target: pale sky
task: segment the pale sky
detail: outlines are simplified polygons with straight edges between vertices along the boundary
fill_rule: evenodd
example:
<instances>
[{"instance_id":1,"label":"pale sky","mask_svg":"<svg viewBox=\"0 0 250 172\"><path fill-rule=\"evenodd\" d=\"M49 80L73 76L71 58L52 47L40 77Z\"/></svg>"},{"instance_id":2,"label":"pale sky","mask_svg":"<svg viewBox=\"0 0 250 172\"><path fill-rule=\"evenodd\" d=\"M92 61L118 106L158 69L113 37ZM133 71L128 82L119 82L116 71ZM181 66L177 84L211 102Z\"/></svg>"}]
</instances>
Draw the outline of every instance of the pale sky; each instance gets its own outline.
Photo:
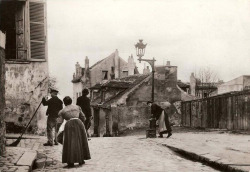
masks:
<instances>
[{"instance_id":1,"label":"pale sky","mask_svg":"<svg viewBox=\"0 0 250 172\"><path fill-rule=\"evenodd\" d=\"M139 64L136 59L134 44L138 43L138 39L143 39L147 45L144 58L150 58L155 57L156 61L156 65L166 64L167 60L171 61L171 65L178 66L178 79L185 81L189 81L190 74L201 67L208 66L219 74L220 79L228 81L242 75L250 75L250 0L97 0L47 0L48 36L49 66L50 74L58 79L58 86L62 96L72 96L73 91L72 76L74 72L76 62L79 62L83 67L85 56L88 56L90 60L90 66L109 55L117 49L121 57L126 61L132 53L141 72L145 63Z\"/></svg>"}]
</instances>

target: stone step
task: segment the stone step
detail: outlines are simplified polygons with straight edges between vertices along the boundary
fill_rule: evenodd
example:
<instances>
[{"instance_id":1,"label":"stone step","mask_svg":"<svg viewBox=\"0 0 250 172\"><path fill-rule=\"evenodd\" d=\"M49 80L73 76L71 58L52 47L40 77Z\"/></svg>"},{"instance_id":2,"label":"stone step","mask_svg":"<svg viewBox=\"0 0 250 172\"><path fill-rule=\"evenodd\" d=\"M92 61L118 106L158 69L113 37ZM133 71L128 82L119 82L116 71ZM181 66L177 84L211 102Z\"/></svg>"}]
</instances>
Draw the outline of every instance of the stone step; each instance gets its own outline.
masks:
<instances>
[{"instance_id":1,"label":"stone step","mask_svg":"<svg viewBox=\"0 0 250 172\"><path fill-rule=\"evenodd\" d=\"M30 170L31 169L34 162L37 156L37 152L35 151L26 151L17 162L16 165L21 166L29 166Z\"/></svg>"}]
</instances>

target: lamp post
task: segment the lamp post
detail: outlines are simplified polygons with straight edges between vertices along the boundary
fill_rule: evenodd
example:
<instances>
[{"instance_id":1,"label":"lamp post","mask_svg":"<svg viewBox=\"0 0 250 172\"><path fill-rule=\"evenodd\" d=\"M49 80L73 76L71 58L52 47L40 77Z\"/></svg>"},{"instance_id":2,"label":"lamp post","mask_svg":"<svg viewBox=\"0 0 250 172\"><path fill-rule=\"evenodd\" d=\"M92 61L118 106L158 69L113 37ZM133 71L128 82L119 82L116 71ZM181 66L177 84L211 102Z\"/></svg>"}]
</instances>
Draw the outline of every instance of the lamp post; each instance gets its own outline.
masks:
<instances>
[{"instance_id":1,"label":"lamp post","mask_svg":"<svg viewBox=\"0 0 250 172\"><path fill-rule=\"evenodd\" d=\"M138 58L140 64L142 62L140 61L144 61L148 62L151 66L152 68L152 99L151 99L153 103L154 101L154 72L155 74L154 64L156 60L154 58L152 59L142 59L142 57L143 57L145 53L145 49L147 44L144 44L142 39L141 38L137 44L135 44L136 51L136 55L140 58Z\"/></svg>"}]
</instances>

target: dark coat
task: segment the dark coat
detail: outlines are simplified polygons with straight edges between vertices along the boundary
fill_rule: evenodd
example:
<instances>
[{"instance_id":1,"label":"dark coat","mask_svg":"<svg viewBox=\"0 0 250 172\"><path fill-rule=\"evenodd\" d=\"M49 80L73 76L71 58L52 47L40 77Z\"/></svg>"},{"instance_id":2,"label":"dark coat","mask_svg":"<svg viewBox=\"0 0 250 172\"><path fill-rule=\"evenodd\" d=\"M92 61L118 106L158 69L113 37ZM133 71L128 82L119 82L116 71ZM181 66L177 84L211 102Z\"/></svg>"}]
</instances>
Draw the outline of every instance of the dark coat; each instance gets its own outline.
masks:
<instances>
[{"instance_id":1,"label":"dark coat","mask_svg":"<svg viewBox=\"0 0 250 172\"><path fill-rule=\"evenodd\" d=\"M63 108L63 103L59 98L55 96L55 97L50 98L52 99L47 100L44 98L42 99L42 103L44 106L48 106L48 108L46 112L46 116L47 115L52 118L57 118L58 116L59 111Z\"/></svg>"},{"instance_id":2,"label":"dark coat","mask_svg":"<svg viewBox=\"0 0 250 172\"><path fill-rule=\"evenodd\" d=\"M84 96L81 96L77 98L77 102L76 105L80 106L82 110L82 111L85 115L88 120L92 115L91 112L90 103L90 99L88 97Z\"/></svg>"},{"instance_id":3,"label":"dark coat","mask_svg":"<svg viewBox=\"0 0 250 172\"><path fill-rule=\"evenodd\" d=\"M153 117L156 118L157 121L161 115L161 114L163 110L159 105L153 103L151 107L151 114L153 114Z\"/></svg>"}]
</instances>

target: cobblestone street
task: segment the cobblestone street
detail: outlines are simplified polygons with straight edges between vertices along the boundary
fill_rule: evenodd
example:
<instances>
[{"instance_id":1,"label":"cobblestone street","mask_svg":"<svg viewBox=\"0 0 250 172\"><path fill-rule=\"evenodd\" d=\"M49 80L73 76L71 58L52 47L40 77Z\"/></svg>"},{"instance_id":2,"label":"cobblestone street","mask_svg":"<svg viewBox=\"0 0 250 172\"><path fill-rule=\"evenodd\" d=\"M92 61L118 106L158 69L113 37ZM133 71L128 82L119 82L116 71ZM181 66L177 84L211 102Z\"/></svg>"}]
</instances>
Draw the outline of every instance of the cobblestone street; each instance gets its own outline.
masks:
<instances>
[{"instance_id":1,"label":"cobblestone street","mask_svg":"<svg viewBox=\"0 0 250 172\"><path fill-rule=\"evenodd\" d=\"M160 144L158 144L152 139L147 139L143 136L128 136L130 137L92 138L89 142L92 159L87 161L85 165L81 166L75 165L75 168L69 169L62 168L67 164L61 164L61 158L62 146L44 147L41 144L39 152L46 153L47 159L50 158L53 162L53 164L41 170L34 170L37 171L88 171L92 172L107 171L122 171L126 172L133 171L152 171L156 172L169 171L208 171L210 172L215 170L200 163L187 160L182 158L178 156L173 152Z\"/></svg>"}]
</instances>

